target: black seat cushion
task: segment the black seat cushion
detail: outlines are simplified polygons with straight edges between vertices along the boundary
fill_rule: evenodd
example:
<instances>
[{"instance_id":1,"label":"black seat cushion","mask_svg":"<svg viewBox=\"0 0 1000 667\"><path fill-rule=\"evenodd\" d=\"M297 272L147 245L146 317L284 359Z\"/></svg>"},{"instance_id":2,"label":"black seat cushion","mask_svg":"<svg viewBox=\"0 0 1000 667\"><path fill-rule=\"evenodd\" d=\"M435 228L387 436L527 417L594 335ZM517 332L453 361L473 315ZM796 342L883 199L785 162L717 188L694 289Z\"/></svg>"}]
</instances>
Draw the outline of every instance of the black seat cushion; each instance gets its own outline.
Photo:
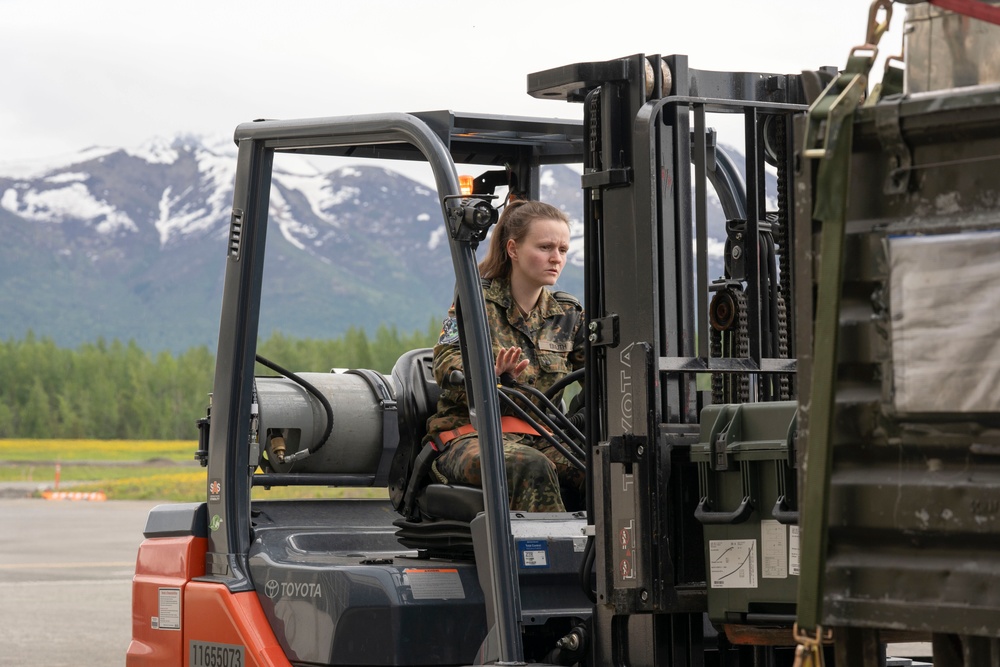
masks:
<instances>
[{"instance_id":1,"label":"black seat cushion","mask_svg":"<svg viewBox=\"0 0 1000 667\"><path fill-rule=\"evenodd\" d=\"M429 484L418 498L418 506L422 516L454 520L469 523L480 513L484 511L484 499L482 489L476 487L445 484Z\"/></svg>"}]
</instances>

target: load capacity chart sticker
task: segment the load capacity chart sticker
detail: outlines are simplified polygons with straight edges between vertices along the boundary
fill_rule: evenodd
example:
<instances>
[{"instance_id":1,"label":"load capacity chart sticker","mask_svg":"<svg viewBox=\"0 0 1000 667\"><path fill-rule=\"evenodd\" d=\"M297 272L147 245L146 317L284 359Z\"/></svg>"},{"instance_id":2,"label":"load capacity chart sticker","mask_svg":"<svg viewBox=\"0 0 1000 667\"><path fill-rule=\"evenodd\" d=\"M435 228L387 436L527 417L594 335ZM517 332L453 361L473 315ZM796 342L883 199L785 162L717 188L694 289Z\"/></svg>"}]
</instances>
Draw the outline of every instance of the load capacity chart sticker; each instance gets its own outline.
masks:
<instances>
[{"instance_id":1,"label":"load capacity chart sticker","mask_svg":"<svg viewBox=\"0 0 1000 667\"><path fill-rule=\"evenodd\" d=\"M725 589L758 588L757 540L748 540L710 540L709 545L710 583L712 588Z\"/></svg>"}]
</instances>

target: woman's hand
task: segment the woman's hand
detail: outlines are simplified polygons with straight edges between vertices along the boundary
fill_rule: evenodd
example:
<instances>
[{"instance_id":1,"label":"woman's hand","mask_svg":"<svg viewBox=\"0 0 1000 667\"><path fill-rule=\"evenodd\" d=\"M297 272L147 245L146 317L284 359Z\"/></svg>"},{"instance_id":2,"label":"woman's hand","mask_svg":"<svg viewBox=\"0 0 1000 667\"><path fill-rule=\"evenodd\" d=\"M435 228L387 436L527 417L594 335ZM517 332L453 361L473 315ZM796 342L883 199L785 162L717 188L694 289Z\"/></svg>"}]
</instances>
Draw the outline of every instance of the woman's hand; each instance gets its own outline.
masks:
<instances>
[{"instance_id":1,"label":"woman's hand","mask_svg":"<svg viewBox=\"0 0 1000 667\"><path fill-rule=\"evenodd\" d=\"M522 349L519 347L511 347L509 348L501 348L496 357L495 367L496 377L498 378L504 373L508 373L516 379L528 366L530 362L528 359L521 359Z\"/></svg>"}]
</instances>

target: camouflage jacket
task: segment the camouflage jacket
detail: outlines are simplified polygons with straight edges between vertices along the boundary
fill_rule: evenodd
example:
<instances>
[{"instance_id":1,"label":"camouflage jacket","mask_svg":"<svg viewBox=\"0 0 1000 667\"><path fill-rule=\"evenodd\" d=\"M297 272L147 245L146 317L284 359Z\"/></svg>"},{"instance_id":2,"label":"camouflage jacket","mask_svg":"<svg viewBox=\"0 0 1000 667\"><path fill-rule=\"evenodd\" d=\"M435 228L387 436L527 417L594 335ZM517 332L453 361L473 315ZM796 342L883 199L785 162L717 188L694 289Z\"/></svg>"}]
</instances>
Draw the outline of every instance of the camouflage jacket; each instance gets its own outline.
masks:
<instances>
[{"instance_id":1,"label":"camouflage jacket","mask_svg":"<svg viewBox=\"0 0 1000 667\"><path fill-rule=\"evenodd\" d=\"M568 373L584 365L584 320L582 308L578 300L566 292L554 292L544 289L538 303L527 318L522 316L511 294L509 282L503 278L483 282L484 296L494 355L502 348L519 346L530 363L517 379L520 383L529 385L543 392ZM435 434L469 423L470 419L465 387L447 384L445 380L454 370L463 370L455 310L453 304L444 322L439 340L434 349L434 376L442 390L437 411L428 421L428 439Z\"/></svg>"}]
</instances>

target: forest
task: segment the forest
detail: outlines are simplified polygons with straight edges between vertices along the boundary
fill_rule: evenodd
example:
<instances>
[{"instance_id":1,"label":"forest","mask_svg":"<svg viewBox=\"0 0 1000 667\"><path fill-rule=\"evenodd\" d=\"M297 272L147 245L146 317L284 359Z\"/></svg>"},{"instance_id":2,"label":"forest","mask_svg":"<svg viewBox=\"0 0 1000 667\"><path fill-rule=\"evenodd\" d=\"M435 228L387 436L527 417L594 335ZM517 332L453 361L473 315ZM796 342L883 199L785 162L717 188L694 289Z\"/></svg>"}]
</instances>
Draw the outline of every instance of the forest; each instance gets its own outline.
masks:
<instances>
[{"instance_id":1,"label":"forest","mask_svg":"<svg viewBox=\"0 0 1000 667\"><path fill-rule=\"evenodd\" d=\"M134 342L100 340L71 349L58 347L51 339L28 333L24 339L0 342L0 438L30 438L165 439L197 439L196 421L205 415L214 378L215 358L207 346L192 348L176 355L166 351L153 354L142 349ZM395 327L380 326L372 338L362 329L349 329L342 338L325 340L293 338L277 332L258 342L258 354L292 371L327 371L334 368L367 368L389 374L397 358L407 350L434 345L441 325L432 321L426 330L401 335ZM271 375L275 373L257 364L257 375Z\"/></svg>"}]
</instances>

